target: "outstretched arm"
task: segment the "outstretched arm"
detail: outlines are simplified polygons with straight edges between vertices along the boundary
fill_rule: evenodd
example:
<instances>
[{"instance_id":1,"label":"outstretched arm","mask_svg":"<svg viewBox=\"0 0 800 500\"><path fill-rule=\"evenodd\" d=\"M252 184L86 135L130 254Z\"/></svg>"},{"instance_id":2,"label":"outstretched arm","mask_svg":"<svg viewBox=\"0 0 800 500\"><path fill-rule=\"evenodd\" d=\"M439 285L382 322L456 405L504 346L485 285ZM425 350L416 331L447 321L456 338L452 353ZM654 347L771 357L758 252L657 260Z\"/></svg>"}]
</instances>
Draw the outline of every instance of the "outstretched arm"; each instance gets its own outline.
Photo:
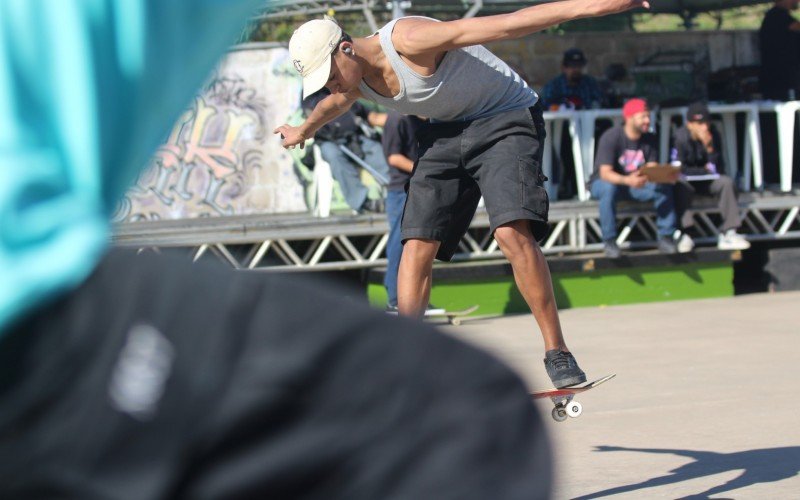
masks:
<instances>
[{"instance_id":1,"label":"outstretched arm","mask_svg":"<svg viewBox=\"0 0 800 500\"><path fill-rule=\"evenodd\" d=\"M442 22L436 22L424 19L407 19L397 25L393 34L393 40L398 51L407 56L422 55L455 49L495 41L518 38L564 22L582 18L595 17L618 13L640 7L649 8L649 2L645 0L566 0L531 6L512 13Z\"/></svg>"},{"instance_id":2,"label":"outstretched arm","mask_svg":"<svg viewBox=\"0 0 800 500\"><path fill-rule=\"evenodd\" d=\"M274 129L273 133L279 133L282 137L282 146L285 148L292 148L298 144L301 149L304 147L305 141L313 137L318 130L327 123L342 115L350 109L359 96L357 92L352 92L345 94L340 93L330 95L319 102L311 113L301 125L297 126L292 126L284 124Z\"/></svg>"}]
</instances>

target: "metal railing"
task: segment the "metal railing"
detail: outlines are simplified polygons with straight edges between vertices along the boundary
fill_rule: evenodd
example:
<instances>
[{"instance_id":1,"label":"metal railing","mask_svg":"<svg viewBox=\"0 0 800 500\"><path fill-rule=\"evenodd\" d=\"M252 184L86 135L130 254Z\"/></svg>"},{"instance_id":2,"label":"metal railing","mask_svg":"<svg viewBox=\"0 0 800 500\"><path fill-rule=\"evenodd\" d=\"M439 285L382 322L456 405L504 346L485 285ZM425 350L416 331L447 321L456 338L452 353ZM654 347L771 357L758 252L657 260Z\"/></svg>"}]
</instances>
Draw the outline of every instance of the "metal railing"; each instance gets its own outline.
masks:
<instances>
[{"instance_id":1,"label":"metal railing","mask_svg":"<svg viewBox=\"0 0 800 500\"><path fill-rule=\"evenodd\" d=\"M385 248L388 237L388 227L385 217L379 215L335 216L323 219L304 214L277 216L273 215L208 218L172 221L150 221L120 224L114 228L113 243L119 247L159 250L169 248L183 249L191 259L216 258L237 269L272 271L308 271L368 268L386 265ZM550 233L541 245L546 255L561 255L596 252L602 249L598 204L591 202L559 202L552 205L550 212ZM743 224L740 230L750 241L800 239L800 195L743 194L739 197ZM621 248L645 248L655 246L657 237L655 215L649 205L637 203L620 204L618 211L619 239ZM481 209L476 215L467 234L461 240L454 260L459 261L501 258L502 254L489 230L489 222L485 211ZM693 206L697 244L714 244L719 233L720 217L714 203L707 199Z\"/></svg>"}]
</instances>

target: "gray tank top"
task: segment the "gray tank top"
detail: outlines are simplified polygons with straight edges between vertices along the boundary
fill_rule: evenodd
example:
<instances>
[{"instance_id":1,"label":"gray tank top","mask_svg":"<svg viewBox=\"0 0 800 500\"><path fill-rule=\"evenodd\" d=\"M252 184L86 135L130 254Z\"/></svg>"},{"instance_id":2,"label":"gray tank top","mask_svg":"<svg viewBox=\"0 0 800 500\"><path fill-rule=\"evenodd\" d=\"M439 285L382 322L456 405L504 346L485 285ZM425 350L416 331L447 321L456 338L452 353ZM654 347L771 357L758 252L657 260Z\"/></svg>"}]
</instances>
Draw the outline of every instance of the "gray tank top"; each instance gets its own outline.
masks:
<instances>
[{"instance_id":1,"label":"gray tank top","mask_svg":"<svg viewBox=\"0 0 800 500\"><path fill-rule=\"evenodd\" d=\"M419 75L407 66L393 46L391 35L398 18L390 22L378 31L380 44L398 78L400 86L399 93L393 97L386 97L377 93L362 80L359 89L365 97L379 104L406 114L425 116L435 121L457 121L483 118L507 111L533 106L538 100L537 94L504 62L481 45L465 47L447 52L436 71L430 76Z\"/></svg>"}]
</instances>

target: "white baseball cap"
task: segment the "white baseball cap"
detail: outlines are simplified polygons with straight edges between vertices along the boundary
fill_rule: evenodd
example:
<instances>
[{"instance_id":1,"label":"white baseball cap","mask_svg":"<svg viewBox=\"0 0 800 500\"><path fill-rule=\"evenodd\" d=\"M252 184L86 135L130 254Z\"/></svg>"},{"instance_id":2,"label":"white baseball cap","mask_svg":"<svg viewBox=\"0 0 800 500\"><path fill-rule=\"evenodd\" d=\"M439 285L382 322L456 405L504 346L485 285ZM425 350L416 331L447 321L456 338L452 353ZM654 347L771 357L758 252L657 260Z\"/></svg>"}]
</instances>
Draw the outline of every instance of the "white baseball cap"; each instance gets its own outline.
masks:
<instances>
[{"instance_id":1,"label":"white baseball cap","mask_svg":"<svg viewBox=\"0 0 800 500\"><path fill-rule=\"evenodd\" d=\"M289 51L295 68L303 78L303 99L321 89L327 82L330 74L331 64L331 55L341 39L343 33L341 27L333 20L326 18L309 21L300 26L293 34L289 43Z\"/></svg>"}]
</instances>

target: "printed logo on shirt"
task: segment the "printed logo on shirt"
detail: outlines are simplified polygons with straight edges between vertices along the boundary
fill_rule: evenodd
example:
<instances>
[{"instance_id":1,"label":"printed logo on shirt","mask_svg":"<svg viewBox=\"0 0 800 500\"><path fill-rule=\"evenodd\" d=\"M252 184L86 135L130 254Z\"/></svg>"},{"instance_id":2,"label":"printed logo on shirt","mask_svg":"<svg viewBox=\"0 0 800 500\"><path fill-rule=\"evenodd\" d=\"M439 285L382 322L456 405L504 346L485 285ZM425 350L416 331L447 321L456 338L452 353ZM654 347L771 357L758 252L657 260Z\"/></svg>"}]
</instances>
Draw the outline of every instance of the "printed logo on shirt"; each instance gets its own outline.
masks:
<instances>
[{"instance_id":1,"label":"printed logo on shirt","mask_svg":"<svg viewBox=\"0 0 800 500\"><path fill-rule=\"evenodd\" d=\"M174 348L169 340L153 326L140 324L131 328L113 371L109 387L109 395L112 405L118 410L140 421L150 420L155 414L173 365Z\"/></svg>"},{"instance_id":2,"label":"printed logo on shirt","mask_svg":"<svg viewBox=\"0 0 800 500\"><path fill-rule=\"evenodd\" d=\"M618 159L618 164L623 168L626 173L634 172L635 171L646 163L644 155L641 149L633 150L626 149Z\"/></svg>"}]
</instances>

